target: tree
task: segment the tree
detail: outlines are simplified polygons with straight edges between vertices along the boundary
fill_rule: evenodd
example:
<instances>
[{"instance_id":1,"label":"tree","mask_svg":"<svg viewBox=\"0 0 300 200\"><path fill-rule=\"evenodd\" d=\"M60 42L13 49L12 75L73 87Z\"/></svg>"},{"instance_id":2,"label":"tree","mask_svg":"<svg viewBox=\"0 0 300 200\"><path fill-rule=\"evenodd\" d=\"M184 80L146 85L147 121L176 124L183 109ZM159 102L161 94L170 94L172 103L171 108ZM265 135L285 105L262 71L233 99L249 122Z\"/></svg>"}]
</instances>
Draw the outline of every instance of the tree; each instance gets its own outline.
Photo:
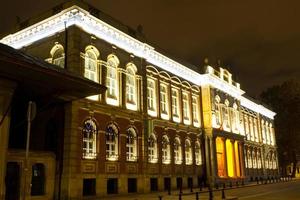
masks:
<instances>
[{"instance_id":1,"label":"tree","mask_svg":"<svg viewBox=\"0 0 300 200\"><path fill-rule=\"evenodd\" d=\"M275 128L279 162L282 168L284 176L286 173L286 169L285 171L287 165L293 163L292 177L295 176L297 160L297 155L300 155L300 81L296 80L290 80L278 85L274 86L268 89L261 94L261 100L265 103L271 106L273 110L277 113L275 117Z\"/></svg>"}]
</instances>

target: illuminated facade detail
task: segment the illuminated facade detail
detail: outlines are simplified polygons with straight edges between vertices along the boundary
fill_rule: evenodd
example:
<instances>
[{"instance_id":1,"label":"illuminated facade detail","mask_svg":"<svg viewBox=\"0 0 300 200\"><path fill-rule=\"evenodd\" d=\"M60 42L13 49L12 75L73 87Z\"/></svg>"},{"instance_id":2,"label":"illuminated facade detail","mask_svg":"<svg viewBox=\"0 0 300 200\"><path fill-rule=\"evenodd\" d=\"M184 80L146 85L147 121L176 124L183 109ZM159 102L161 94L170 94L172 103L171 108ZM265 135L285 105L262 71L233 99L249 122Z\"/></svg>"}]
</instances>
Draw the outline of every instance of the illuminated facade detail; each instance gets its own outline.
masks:
<instances>
[{"instance_id":1,"label":"illuminated facade detail","mask_svg":"<svg viewBox=\"0 0 300 200\"><path fill-rule=\"evenodd\" d=\"M136 66L132 63L128 63L126 69L126 108L130 109L131 110L137 110L137 85L136 74L137 70Z\"/></svg>"},{"instance_id":2,"label":"illuminated facade detail","mask_svg":"<svg viewBox=\"0 0 300 200\"><path fill-rule=\"evenodd\" d=\"M118 160L118 138L119 132L118 134L118 129L115 124L111 124L107 127L105 135L106 141L106 159L110 161L114 161Z\"/></svg>"},{"instance_id":3,"label":"illuminated facade detail","mask_svg":"<svg viewBox=\"0 0 300 200\"><path fill-rule=\"evenodd\" d=\"M172 114L173 121L178 122L180 122L180 118L179 105L179 95L178 95L179 93L177 89L174 89L172 88Z\"/></svg>"},{"instance_id":4,"label":"illuminated facade detail","mask_svg":"<svg viewBox=\"0 0 300 200\"><path fill-rule=\"evenodd\" d=\"M107 97L106 99L107 103L113 105L118 106L119 104L119 88L118 73L119 59L114 55L112 54L108 56L107 61L107 70L106 81L107 93Z\"/></svg>"},{"instance_id":5,"label":"illuminated facade detail","mask_svg":"<svg viewBox=\"0 0 300 200\"><path fill-rule=\"evenodd\" d=\"M175 164L179 164L178 165L182 164L182 151L181 142L179 137L176 137L174 140L174 160Z\"/></svg>"},{"instance_id":6,"label":"illuminated facade detail","mask_svg":"<svg viewBox=\"0 0 300 200\"><path fill-rule=\"evenodd\" d=\"M126 140L126 160L129 161L136 161L137 159L137 135L135 129L131 128L130 127L127 131Z\"/></svg>"},{"instance_id":7,"label":"illuminated facade detail","mask_svg":"<svg viewBox=\"0 0 300 200\"><path fill-rule=\"evenodd\" d=\"M152 116L157 116L156 99L156 85L155 81L149 78L147 80L147 102L148 110L148 114Z\"/></svg>"},{"instance_id":8,"label":"illuminated facade detail","mask_svg":"<svg viewBox=\"0 0 300 200\"><path fill-rule=\"evenodd\" d=\"M202 155L201 146L199 141L196 141L195 144L195 159L196 165L200 165L204 164L201 162L203 162L202 159Z\"/></svg>"},{"instance_id":9,"label":"illuminated facade detail","mask_svg":"<svg viewBox=\"0 0 300 200\"><path fill-rule=\"evenodd\" d=\"M232 132L233 132L238 134L239 132L240 123L239 114L238 108L235 102L233 105L233 108L231 110L231 116Z\"/></svg>"},{"instance_id":10,"label":"illuminated facade detail","mask_svg":"<svg viewBox=\"0 0 300 200\"><path fill-rule=\"evenodd\" d=\"M157 145L157 140L155 135L153 134L152 133L148 140L148 159L149 163L157 163L158 159L158 153L157 155L158 150Z\"/></svg>"},{"instance_id":11,"label":"illuminated facade detail","mask_svg":"<svg viewBox=\"0 0 300 200\"><path fill-rule=\"evenodd\" d=\"M167 135L164 135L162 138L162 149L161 147L162 155L162 163L165 164L170 164L171 162L171 156L170 156L171 154L170 143L169 139Z\"/></svg>"},{"instance_id":12,"label":"illuminated facade detail","mask_svg":"<svg viewBox=\"0 0 300 200\"><path fill-rule=\"evenodd\" d=\"M64 68L65 64L65 56L64 49L62 45L58 43L56 43L53 47L50 52L51 57L45 60L48 62L58 66L62 68Z\"/></svg>"},{"instance_id":13,"label":"illuminated facade detail","mask_svg":"<svg viewBox=\"0 0 300 200\"><path fill-rule=\"evenodd\" d=\"M192 165L193 163L193 159L192 150L191 141L188 139L186 139L185 142L185 161L186 165Z\"/></svg>"},{"instance_id":14,"label":"illuminated facade detail","mask_svg":"<svg viewBox=\"0 0 300 200\"><path fill-rule=\"evenodd\" d=\"M96 148L97 142L97 128L95 122L91 119L85 121L83 127L82 131L83 137L83 150L82 148L83 154L83 158L86 159L95 159L97 156Z\"/></svg>"},{"instance_id":15,"label":"illuminated facade detail","mask_svg":"<svg viewBox=\"0 0 300 200\"><path fill-rule=\"evenodd\" d=\"M241 177L241 166L240 162L241 163L240 159L241 155L240 157L241 152L240 154L240 148L239 143L240 142L236 141L234 143L234 157L235 171L236 177Z\"/></svg>"}]
</instances>

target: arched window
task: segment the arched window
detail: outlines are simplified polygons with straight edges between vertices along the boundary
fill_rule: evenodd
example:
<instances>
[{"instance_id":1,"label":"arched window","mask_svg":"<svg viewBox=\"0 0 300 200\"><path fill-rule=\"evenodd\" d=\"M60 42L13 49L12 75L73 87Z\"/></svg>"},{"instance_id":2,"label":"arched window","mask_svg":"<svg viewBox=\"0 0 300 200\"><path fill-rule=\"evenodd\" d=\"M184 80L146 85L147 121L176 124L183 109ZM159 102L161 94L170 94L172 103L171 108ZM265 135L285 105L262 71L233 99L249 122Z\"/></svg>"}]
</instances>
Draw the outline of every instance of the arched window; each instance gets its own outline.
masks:
<instances>
[{"instance_id":1,"label":"arched window","mask_svg":"<svg viewBox=\"0 0 300 200\"><path fill-rule=\"evenodd\" d=\"M261 124L262 138L264 145L266 143L266 139L265 126L264 120L261 120Z\"/></svg>"},{"instance_id":2,"label":"arched window","mask_svg":"<svg viewBox=\"0 0 300 200\"><path fill-rule=\"evenodd\" d=\"M221 97L217 96L215 98L214 104L214 108L215 108L213 124L215 128L219 128L221 124L221 119L220 104L220 98Z\"/></svg>"},{"instance_id":3,"label":"arched window","mask_svg":"<svg viewBox=\"0 0 300 200\"><path fill-rule=\"evenodd\" d=\"M193 95L192 98L192 108L193 118L193 122L194 126L198 127L200 126L199 111L199 99L198 97Z\"/></svg>"},{"instance_id":4,"label":"arched window","mask_svg":"<svg viewBox=\"0 0 300 200\"><path fill-rule=\"evenodd\" d=\"M250 149L248 149L247 154L248 164L248 168L252 168L253 167L252 162L252 155Z\"/></svg>"},{"instance_id":5,"label":"arched window","mask_svg":"<svg viewBox=\"0 0 300 200\"><path fill-rule=\"evenodd\" d=\"M174 160L175 164L182 164L182 151L181 142L179 137L176 137L174 140Z\"/></svg>"},{"instance_id":6,"label":"arched window","mask_svg":"<svg viewBox=\"0 0 300 200\"><path fill-rule=\"evenodd\" d=\"M47 61L62 68L64 68L65 62L65 56L64 49L62 45L58 43L56 43L53 47L50 52L51 57L45 60Z\"/></svg>"},{"instance_id":7,"label":"arched window","mask_svg":"<svg viewBox=\"0 0 300 200\"><path fill-rule=\"evenodd\" d=\"M223 121L223 128L227 130L230 128L230 124L229 111L229 102L226 98L224 106L222 107Z\"/></svg>"},{"instance_id":8,"label":"arched window","mask_svg":"<svg viewBox=\"0 0 300 200\"><path fill-rule=\"evenodd\" d=\"M276 155L277 154L273 153L272 163L273 167L273 169L276 169L277 167L277 162Z\"/></svg>"},{"instance_id":9,"label":"arched window","mask_svg":"<svg viewBox=\"0 0 300 200\"><path fill-rule=\"evenodd\" d=\"M202 165L202 159L201 146L199 141L196 141L195 144L195 155L196 165Z\"/></svg>"},{"instance_id":10,"label":"arched window","mask_svg":"<svg viewBox=\"0 0 300 200\"><path fill-rule=\"evenodd\" d=\"M148 78L147 79L147 102L148 110L148 114L152 116L156 116L157 114L157 103L156 92L156 84L155 80Z\"/></svg>"},{"instance_id":11,"label":"arched window","mask_svg":"<svg viewBox=\"0 0 300 200\"><path fill-rule=\"evenodd\" d=\"M136 161L137 159L137 135L135 129L131 128L130 127L127 131L126 142L126 157L127 161Z\"/></svg>"},{"instance_id":12,"label":"arched window","mask_svg":"<svg viewBox=\"0 0 300 200\"><path fill-rule=\"evenodd\" d=\"M85 50L85 62L84 67L85 65L84 72L84 77L85 77L93 81L98 82L99 82L98 72L98 68L97 59L99 55L99 54L98 50L95 47L91 46L87 46Z\"/></svg>"},{"instance_id":13,"label":"arched window","mask_svg":"<svg viewBox=\"0 0 300 200\"><path fill-rule=\"evenodd\" d=\"M37 163L32 166L32 170L31 187L31 196L38 196L45 195L45 168L44 164L40 163Z\"/></svg>"},{"instance_id":14,"label":"arched window","mask_svg":"<svg viewBox=\"0 0 300 200\"><path fill-rule=\"evenodd\" d=\"M118 128L113 124L109 124L106 130L106 159L109 160L114 161L118 159Z\"/></svg>"},{"instance_id":15,"label":"arched window","mask_svg":"<svg viewBox=\"0 0 300 200\"><path fill-rule=\"evenodd\" d=\"M257 168L260 169L261 169L262 165L262 162L260 150L258 150L257 153Z\"/></svg>"},{"instance_id":16,"label":"arched window","mask_svg":"<svg viewBox=\"0 0 300 200\"><path fill-rule=\"evenodd\" d=\"M266 143L269 144L270 144L270 139L269 126L268 122L266 122L264 127L266 136Z\"/></svg>"},{"instance_id":17,"label":"arched window","mask_svg":"<svg viewBox=\"0 0 300 200\"><path fill-rule=\"evenodd\" d=\"M185 161L186 165L192 165L193 161L192 160L192 152L191 141L188 139L186 139L185 142Z\"/></svg>"},{"instance_id":18,"label":"arched window","mask_svg":"<svg viewBox=\"0 0 300 200\"><path fill-rule=\"evenodd\" d=\"M126 107L129 109L136 110L137 108L137 94L136 79L136 75L135 75L137 70L136 66L132 63L128 63L130 64L127 64L126 75Z\"/></svg>"},{"instance_id":19,"label":"arched window","mask_svg":"<svg viewBox=\"0 0 300 200\"><path fill-rule=\"evenodd\" d=\"M265 169L269 169L269 155L267 155L265 161Z\"/></svg>"},{"instance_id":20,"label":"arched window","mask_svg":"<svg viewBox=\"0 0 300 200\"><path fill-rule=\"evenodd\" d=\"M119 91L118 84L118 79L117 68L119 64L119 60L118 59L115 55L112 54L108 56L107 61L107 74L106 78L107 94L107 103L113 105L119 105L118 100Z\"/></svg>"},{"instance_id":21,"label":"arched window","mask_svg":"<svg viewBox=\"0 0 300 200\"><path fill-rule=\"evenodd\" d=\"M169 94L168 93L168 88L166 84L160 84L160 101L161 117L164 119L168 119L169 108L168 103L169 105L168 98Z\"/></svg>"},{"instance_id":22,"label":"arched window","mask_svg":"<svg viewBox=\"0 0 300 200\"><path fill-rule=\"evenodd\" d=\"M187 92L183 92L182 94L182 98L183 114L183 120L185 124L190 124L190 107L189 102L190 102L188 93Z\"/></svg>"},{"instance_id":23,"label":"arched window","mask_svg":"<svg viewBox=\"0 0 300 200\"><path fill-rule=\"evenodd\" d=\"M157 163L158 159L157 158L157 140L154 134L151 134L148 140L148 161L151 163Z\"/></svg>"},{"instance_id":24,"label":"arched window","mask_svg":"<svg viewBox=\"0 0 300 200\"><path fill-rule=\"evenodd\" d=\"M253 168L257 168L257 158L255 150L253 150L252 153L253 167Z\"/></svg>"},{"instance_id":25,"label":"arched window","mask_svg":"<svg viewBox=\"0 0 300 200\"><path fill-rule=\"evenodd\" d=\"M162 163L165 164L170 164L171 160L170 155L170 144L168 136L164 135L162 138Z\"/></svg>"},{"instance_id":26,"label":"arched window","mask_svg":"<svg viewBox=\"0 0 300 200\"><path fill-rule=\"evenodd\" d=\"M84 123L82 131L83 133L83 158L86 159L95 159L97 155L96 153L97 131L96 123L91 119L89 119L84 122Z\"/></svg>"},{"instance_id":27,"label":"arched window","mask_svg":"<svg viewBox=\"0 0 300 200\"><path fill-rule=\"evenodd\" d=\"M179 94L178 89L172 88L172 110L173 120L176 122L180 122L179 104Z\"/></svg>"},{"instance_id":28,"label":"arched window","mask_svg":"<svg viewBox=\"0 0 300 200\"><path fill-rule=\"evenodd\" d=\"M247 140L250 140L250 136L249 125L248 117L245 113L244 118L244 124L245 128L244 128Z\"/></svg>"},{"instance_id":29,"label":"arched window","mask_svg":"<svg viewBox=\"0 0 300 200\"><path fill-rule=\"evenodd\" d=\"M238 108L236 103L233 104L232 115L232 128L235 133L238 133L239 129L239 113Z\"/></svg>"}]
</instances>

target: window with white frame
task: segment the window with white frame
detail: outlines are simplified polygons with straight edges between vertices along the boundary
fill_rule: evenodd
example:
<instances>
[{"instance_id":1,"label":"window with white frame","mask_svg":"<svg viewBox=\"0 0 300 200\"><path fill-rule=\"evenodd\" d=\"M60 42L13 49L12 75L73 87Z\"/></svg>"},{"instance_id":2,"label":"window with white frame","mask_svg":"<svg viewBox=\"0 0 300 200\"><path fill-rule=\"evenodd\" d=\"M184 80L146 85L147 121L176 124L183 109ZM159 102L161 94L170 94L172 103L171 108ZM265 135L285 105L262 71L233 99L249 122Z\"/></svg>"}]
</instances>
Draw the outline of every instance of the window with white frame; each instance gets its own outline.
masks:
<instances>
[{"instance_id":1,"label":"window with white frame","mask_svg":"<svg viewBox=\"0 0 300 200\"><path fill-rule=\"evenodd\" d=\"M110 100L107 100L107 103L115 105L119 104L116 102L118 101L111 101L111 99L113 99L117 100L118 98L118 81L117 68L119 64L119 62L118 58L114 55L109 55L107 61L107 71L106 80L107 94L107 98Z\"/></svg>"},{"instance_id":2,"label":"window with white frame","mask_svg":"<svg viewBox=\"0 0 300 200\"><path fill-rule=\"evenodd\" d=\"M169 139L165 134L162 138L162 163L165 164L170 164L171 160L170 153L170 144Z\"/></svg>"},{"instance_id":3,"label":"window with white frame","mask_svg":"<svg viewBox=\"0 0 300 200\"><path fill-rule=\"evenodd\" d=\"M200 122L199 117L199 102L198 97L194 96L192 96L192 107L193 119L194 125L198 127Z\"/></svg>"},{"instance_id":4,"label":"window with white frame","mask_svg":"<svg viewBox=\"0 0 300 200\"><path fill-rule=\"evenodd\" d=\"M222 108L223 120L223 128L227 130L230 128L230 124L229 111L229 104L228 100L225 100L225 106L224 104Z\"/></svg>"},{"instance_id":5,"label":"window with white frame","mask_svg":"<svg viewBox=\"0 0 300 200\"><path fill-rule=\"evenodd\" d=\"M252 157L251 152L248 148L247 154L248 164L248 168L252 168L253 164L252 166Z\"/></svg>"},{"instance_id":6,"label":"window with white frame","mask_svg":"<svg viewBox=\"0 0 300 200\"><path fill-rule=\"evenodd\" d=\"M158 159L157 152L157 140L154 134L151 134L148 140L148 161L151 163L157 163Z\"/></svg>"},{"instance_id":7,"label":"window with white frame","mask_svg":"<svg viewBox=\"0 0 300 200\"><path fill-rule=\"evenodd\" d=\"M265 133L266 135L265 130L265 125L264 120L261 120L261 126L262 138L264 145L266 142L266 136Z\"/></svg>"},{"instance_id":8,"label":"window with white frame","mask_svg":"<svg viewBox=\"0 0 300 200\"><path fill-rule=\"evenodd\" d=\"M135 71L136 67L131 63L127 65L127 68L126 73L127 71L126 78L126 103L133 104L135 105L136 103L136 94L137 96L136 88Z\"/></svg>"},{"instance_id":9,"label":"window with white frame","mask_svg":"<svg viewBox=\"0 0 300 200\"><path fill-rule=\"evenodd\" d=\"M271 145L275 145L275 137L274 133L271 122L269 125L270 139L270 143Z\"/></svg>"},{"instance_id":10,"label":"window with white frame","mask_svg":"<svg viewBox=\"0 0 300 200\"><path fill-rule=\"evenodd\" d=\"M249 125L248 121L248 117L245 113L244 117L245 131L246 137L247 135L247 140L250 140Z\"/></svg>"},{"instance_id":11,"label":"window with white frame","mask_svg":"<svg viewBox=\"0 0 300 200\"><path fill-rule=\"evenodd\" d=\"M46 58L46 62L48 62L52 64L56 65L62 68L64 68L65 62L65 55L63 46L57 42L56 42L52 49L51 49L50 53L51 57L47 59Z\"/></svg>"},{"instance_id":12,"label":"window with white frame","mask_svg":"<svg viewBox=\"0 0 300 200\"><path fill-rule=\"evenodd\" d=\"M192 157L192 152L191 141L188 139L186 139L185 142L185 161L186 165L192 165L193 162Z\"/></svg>"},{"instance_id":13,"label":"window with white frame","mask_svg":"<svg viewBox=\"0 0 300 200\"><path fill-rule=\"evenodd\" d=\"M114 161L118 159L118 128L113 124L109 124L106 130L105 137L106 135L106 159L112 161Z\"/></svg>"},{"instance_id":14,"label":"window with white frame","mask_svg":"<svg viewBox=\"0 0 300 200\"><path fill-rule=\"evenodd\" d=\"M137 135L135 129L131 128L130 127L127 131L126 140L126 160L129 161L136 161L137 159Z\"/></svg>"},{"instance_id":15,"label":"window with white frame","mask_svg":"<svg viewBox=\"0 0 300 200\"><path fill-rule=\"evenodd\" d=\"M262 162L260 150L258 150L257 153L257 168L260 169L261 169L262 165Z\"/></svg>"},{"instance_id":16,"label":"window with white frame","mask_svg":"<svg viewBox=\"0 0 300 200\"><path fill-rule=\"evenodd\" d=\"M239 113L238 108L236 103L233 104L232 115L232 128L235 133L237 133L239 130L239 122L240 124L239 119Z\"/></svg>"},{"instance_id":17,"label":"window with white frame","mask_svg":"<svg viewBox=\"0 0 300 200\"><path fill-rule=\"evenodd\" d=\"M163 84L161 84L160 87L160 97L161 113L164 114L168 114L168 97L167 86Z\"/></svg>"},{"instance_id":18,"label":"window with white frame","mask_svg":"<svg viewBox=\"0 0 300 200\"><path fill-rule=\"evenodd\" d=\"M270 138L269 127L268 122L266 122L264 127L266 136L266 143L269 144L270 144Z\"/></svg>"},{"instance_id":19,"label":"window with white frame","mask_svg":"<svg viewBox=\"0 0 300 200\"><path fill-rule=\"evenodd\" d=\"M174 118L179 118L179 98L178 91L177 89L173 89L172 87L172 110L173 118L176 117Z\"/></svg>"},{"instance_id":20,"label":"window with white frame","mask_svg":"<svg viewBox=\"0 0 300 200\"><path fill-rule=\"evenodd\" d=\"M257 160L256 153L253 149L252 153L253 167L253 168L257 168Z\"/></svg>"},{"instance_id":21,"label":"window with white frame","mask_svg":"<svg viewBox=\"0 0 300 200\"><path fill-rule=\"evenodd\" d=\"M250 131L249 129L250 135L250 140L253 141L254 141L254 134L253 125L253 121L252 117L249 117L249 127Z\"/></svg>"},{"instance_id":22,"label":"window with white frame","mask_svg":"<svg viewBox=\"0 0 300 200\"><path fill-rule=\"evenodd\" d=\"M154 111L155 113L156 109L156 88L155 81L151 79L148 78L147 81L147 99L148 111Z\"/></svg>"},{"instance_id":23,"label":"window with white frame","mask_svg":"<svg viewBox=\"0 0 300 200\"><path fill-rule=\"evenodd\" d=\"M84 123L82 131L83 135L83 158L86 159L95 159L97 155L96 152L97 133L97 129L96 124L92 119L89 119L84 122Z\"/></svg>"},{"instance_id":24,"label":"window with white frame","mask_svg":"<svg viewBox=\"0 0 300 200\"><path fill-rule=\"evenodd\" d=\"M254 138L256 142L259 142L258 131L257 123L257 119L255 118L253 118L253 124L254 134Z\"/></svg>"},{"instance_id":25,"label":"window with white frame","mask_svg":"<svg viewBox=\"0 0 300 200\"><path fill-rule=\"evenodd\" d=\"M181 142L179 137L176 137L174 141L174 160L175 164L182 164L182 153Z\"/></svg>"},{"instance_id":26,"label":"window with white frame","mask_svg":"<svg viewBox=\"0 0 300 200\"><path fill-rule=\"evenodd\" d=\"M273 153L273 158L272 160L273 162L272 161L273 169L277 169L277 162L276 155L277 154Z\"/></svg>"},{"instance_id":27,"label":"window with white frame","mask_svg":"<svg viewBox=\"0 0 300 200\"><path fill-rule=\"evenodd\" d=\"M65 63L65 59L64 48L62 47L63 46L58 44L53 47L54 48L55 48L52 55L52 64L59 66L62 68L64 68ZM51 51L52 53L52 50Z\"/></svg>"},{"instance_id":28,"label":"window with white frame","mask_svg":"<svg viewBox=\"0 0 300 200\"><path fill-rule=\"evenodd\" d=\"M98 75L97 57L97 50L93 47L89 47L91 48L87 48L85 54L85 62L84 77L96 82L99 82Z\"/></svg>"},{"instance_id":29,"label":"window with white frame","mask_svg":"<svg viewBox=\"0 0 300 200\"><path fill-rule=\"evenodd\" d=\"M190 118L189 103L189 98L187 93L183 93L182 95L183 111L183 117L186 122L189 122Z\"/></svg>"},{"instance_id":30,"label":"window with white frame","mask_svg":"<svg viewBox=\"0 0 300 200\"><path fill-rule=\"evenodd\" d=\"M202 159L201 146L199 141L196 141L195 144L195 157L196 165L202 165Z\"/></svg>"},{"instance_id":31,"label":"window with white frame","mask_svg":"<svg viewBox=\"0 0 300 200\"><path fill-rule=\"evenodd\" d=\"M221 119L220 104L220 100L219 96L217 96L215 97L214 106L214 110L213 121L213 125L215 128L219 128L221 124Z\"/></svg>"}]
</instances>

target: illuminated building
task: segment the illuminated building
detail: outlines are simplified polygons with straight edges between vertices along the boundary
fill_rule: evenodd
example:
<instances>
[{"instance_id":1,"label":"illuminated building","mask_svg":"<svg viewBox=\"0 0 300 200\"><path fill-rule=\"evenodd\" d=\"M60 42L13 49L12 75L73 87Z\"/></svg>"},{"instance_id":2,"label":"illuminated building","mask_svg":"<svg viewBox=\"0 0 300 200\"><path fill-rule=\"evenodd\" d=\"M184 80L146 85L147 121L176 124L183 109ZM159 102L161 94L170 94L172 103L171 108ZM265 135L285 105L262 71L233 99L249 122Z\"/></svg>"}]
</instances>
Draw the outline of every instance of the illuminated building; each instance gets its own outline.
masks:
<instances>
[{"instance_id":1,"label":"illuminated building","mask_svg":"<svg viewBox=\"0 0 300 200\"><path fill-rule=\"evenodd\" d=\"M58 6L48 13L49 17L45 19L35 19L28 21L25 28L2 39L1 42L58 66L59 70L69 72L106 86L106 92L64 104L64 128L61 136L63 140L62 156L64 160L56 160L56 174L61 171L61 176L57 175L54 181L55 189L52 195L70 199L85 196L102 196L110 194L120 194L156 191L196 186L204 182L211 184L247 180L258 177L277 176L277 156L273 122L275 113L244 96L244 92L232 78L232 73L221 67L205 66L206 72L200 73L164 55L151 46L143 42L141 34L123 25L119 24L101 12L87 5L77 2L81 7L66 3Z\"/></svg>"}]
</instances>

